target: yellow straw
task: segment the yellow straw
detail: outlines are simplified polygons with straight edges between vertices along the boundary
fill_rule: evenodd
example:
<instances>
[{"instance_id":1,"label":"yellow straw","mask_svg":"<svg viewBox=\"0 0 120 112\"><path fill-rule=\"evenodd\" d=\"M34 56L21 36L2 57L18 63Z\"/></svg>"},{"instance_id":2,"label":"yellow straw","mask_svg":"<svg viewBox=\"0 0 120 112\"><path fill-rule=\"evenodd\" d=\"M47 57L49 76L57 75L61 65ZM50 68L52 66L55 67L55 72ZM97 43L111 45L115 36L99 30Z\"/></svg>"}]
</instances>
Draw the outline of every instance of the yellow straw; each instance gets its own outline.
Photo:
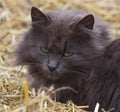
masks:
<instances>
[{"instance_id":1,"label":"yellow straw","mask_svg":"<svg viewBox=\"0 0 120 112\"><path fill-rule=\"evenodd\" d=\"M24 97L25 103L28 103L29 102L29 98L28 87L28 82L26 78L23 83L23 87Z\"/></svg>"}]
</instances>

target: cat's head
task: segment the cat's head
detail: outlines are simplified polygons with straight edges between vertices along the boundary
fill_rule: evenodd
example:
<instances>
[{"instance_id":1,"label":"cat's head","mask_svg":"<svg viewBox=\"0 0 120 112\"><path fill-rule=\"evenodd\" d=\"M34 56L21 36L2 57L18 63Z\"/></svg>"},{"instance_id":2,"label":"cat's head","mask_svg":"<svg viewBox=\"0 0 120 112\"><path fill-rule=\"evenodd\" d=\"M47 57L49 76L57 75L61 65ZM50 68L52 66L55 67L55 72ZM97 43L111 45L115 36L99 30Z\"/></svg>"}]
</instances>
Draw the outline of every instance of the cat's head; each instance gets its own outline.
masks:
<instances>
[{"instance_id":1,"label":"cat's head","mask_svg":"<svg viewBox=\"0 0 120 112\"><path fill-rule=\"evenodd\" d=\"M102 50L98 48L100 47L96 47L96 39L94 39L100 36L93 30L94 24L94 16L90 14L89 14L82 18L75 17L73 17L77 15L72 15L72 16L69 14L67 15L60 12L54 12L45 13L45 14L36 8L33 7L31 10L31 14L32 22L31 29L26 33L24 38L22 42L21 42L16 50L17 58L17 64L22 65L28 65L32 76L40 78L41 77L45 77L52 80L65 79L69 79L69 77L73 77L81 75L86 77L89 73L89 70L91 70L91 65L92 61L101 51Z\"/></svg>"}]
</instances>

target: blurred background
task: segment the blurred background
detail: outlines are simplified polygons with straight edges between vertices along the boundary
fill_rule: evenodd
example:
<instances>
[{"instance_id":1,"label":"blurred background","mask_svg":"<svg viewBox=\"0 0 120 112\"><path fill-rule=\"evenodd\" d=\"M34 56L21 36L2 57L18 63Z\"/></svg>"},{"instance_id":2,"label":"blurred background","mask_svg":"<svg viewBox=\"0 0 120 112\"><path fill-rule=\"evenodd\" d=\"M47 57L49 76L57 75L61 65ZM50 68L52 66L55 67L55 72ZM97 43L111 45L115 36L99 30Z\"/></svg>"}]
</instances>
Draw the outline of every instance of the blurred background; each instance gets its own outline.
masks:
<instances>
[{"instance_id":1,"label":"blurred background","mask_svg":"<svg viewBox=\"0 0 120 112\"><path fill-rule=\"evenodd\" d=\"M29 26L31 21L30 14L30 10L32 6L38 7L39 9L43 11L50 10L63 9L67 10L80 9L87 10L100 16L104 20L111 23L111 32L114 33L115 37L118 38L120 37L120 0L0 0L0 111L5 109L6 107L6 111L14 107L16 108L22 101L18 103L18 98L19 100L23 98L22 87L25 72L24 68L18 76L18 68L11 67L12 61L11 56L9 55L13 50L15 46L15 45L19 40L20 35L25 31L26 31ZM12 99L10 95L19 95L17 96L12 96ZM7 94L9 96L4 96Z\"/></svg>"}]
</instances>

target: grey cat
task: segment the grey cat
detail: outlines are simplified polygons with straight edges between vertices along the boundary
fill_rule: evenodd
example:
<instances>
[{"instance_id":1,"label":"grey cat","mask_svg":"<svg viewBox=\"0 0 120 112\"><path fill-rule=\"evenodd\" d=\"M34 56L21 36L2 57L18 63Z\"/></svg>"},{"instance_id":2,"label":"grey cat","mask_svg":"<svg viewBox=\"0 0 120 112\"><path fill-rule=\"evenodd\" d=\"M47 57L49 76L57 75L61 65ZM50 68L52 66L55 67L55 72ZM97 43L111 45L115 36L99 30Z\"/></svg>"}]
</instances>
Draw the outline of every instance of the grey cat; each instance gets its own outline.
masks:
<instances>
[{"instance_id":1,"label":"grey cat","mask_svg":"<svg viewBox=\"0 0 120 112\"><path fill-rule=\"evenodd\" d=\"M31 78L31 85L37 90L43 85L47 87L54 85L55 88L64 87L69 87L74 89L75 91L67 89L59 91L55 94L57 95L56 100L65 103L69 100L72 100L75 104L80 105L90 105L90 110L94 109L96 103L100 101L101 107L108 109L114 105L109 106L110 101L105 100L101 100L102 93L100 93L100 90L107 94L109 90L107 91L103 88L102 80L106 80L107 74L103 73L105 71L109 68L104 60L108 60L106 58L107 51L109 51L109 47L112 41L108 32L108 29L105 23L97 18L97 19L91 14L87 13L83 11L65 11L61 10L55 11L49 11L44 13L34 7L31 10L31 14L32 22L31 27L25 35L23 39L18 46L15 51L16 59L16 65L28 65L28 73ZM102 67L102 65L106 66L106 69ZM108 84L108 85L107 89L111 86ZM101 77L101 82L98 81ZM109 82L110 79L108 79L108 83ZM98 84L98 88L96 87ZM97 93L97 97L95 97L96 95Z\"/></svg>"}]
</instances>

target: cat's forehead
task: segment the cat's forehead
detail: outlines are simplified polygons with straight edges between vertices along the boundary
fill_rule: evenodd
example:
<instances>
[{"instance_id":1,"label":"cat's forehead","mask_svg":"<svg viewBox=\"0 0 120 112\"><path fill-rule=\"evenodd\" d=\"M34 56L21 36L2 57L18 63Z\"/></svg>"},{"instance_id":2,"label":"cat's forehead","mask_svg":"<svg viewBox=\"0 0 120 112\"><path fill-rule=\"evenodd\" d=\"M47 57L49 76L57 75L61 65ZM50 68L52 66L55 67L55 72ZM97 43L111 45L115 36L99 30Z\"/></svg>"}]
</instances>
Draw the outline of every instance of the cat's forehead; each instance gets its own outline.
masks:
<instances>
[{"instance_id":1,"label":"cat's forehead","mask_svg":"<svg viewBox=\"0 0 120 112\"><path fill-rule=\"evenodd\" d=\"M79 15L83 13L79 11L72 11L74 12L68 11L59 11L53 12L53 11L45 14L47 15L47 16L51 18L52 22L49 26L49 28L48 26L49 32L48 36L49 46L50 46L54 44L59 45L57 46L63 47L68 40L70 40L70 38L71 38L74 33L74 36L77 32L75 34L70 28L70 26L74 23L80 20L81 17Z\"/></svg>"},{"instance_id":2,"label":"cat's forehead","mask_svg":"<svg viewBox=\"0 0 120 112\"><path fill-rule=\"evenodd\" d=\"M56 21L52 23L49 27L48 42L49 47L53 46L53 45L58 47L62 49L65 45L66 41L71 37L72 32L69 28L69 25L64 22L66 21L62 21L62 20L58 22L56 22Z\"/></svg>"},{"instance_id":3,"label":"cat's forehead","mask_svg":"<svg viewBox=\"0 0 120 112\"><path fill-rule=\"evenodd\" d=\"M47 28L48 29L47 32L48 36L47 34L48 39L47 37L48 42L47 45L50 49L52 46L52 48L56 47L62 49L65 47L66 43L69 43L71 39L74 40L73 38L78 34L78 31L75 31L71 29L71 25L72 25L80 20L81 17L79 17L79 13L77 12L72 13L68 12L64 13L60 11L61 12L54 12L54 13L52 12L46 13L47 17L49 17L51 20L51 22ZM79 32L79 33L83 31L82 30L80 31Z\"/></svg>"}]
</instances>

